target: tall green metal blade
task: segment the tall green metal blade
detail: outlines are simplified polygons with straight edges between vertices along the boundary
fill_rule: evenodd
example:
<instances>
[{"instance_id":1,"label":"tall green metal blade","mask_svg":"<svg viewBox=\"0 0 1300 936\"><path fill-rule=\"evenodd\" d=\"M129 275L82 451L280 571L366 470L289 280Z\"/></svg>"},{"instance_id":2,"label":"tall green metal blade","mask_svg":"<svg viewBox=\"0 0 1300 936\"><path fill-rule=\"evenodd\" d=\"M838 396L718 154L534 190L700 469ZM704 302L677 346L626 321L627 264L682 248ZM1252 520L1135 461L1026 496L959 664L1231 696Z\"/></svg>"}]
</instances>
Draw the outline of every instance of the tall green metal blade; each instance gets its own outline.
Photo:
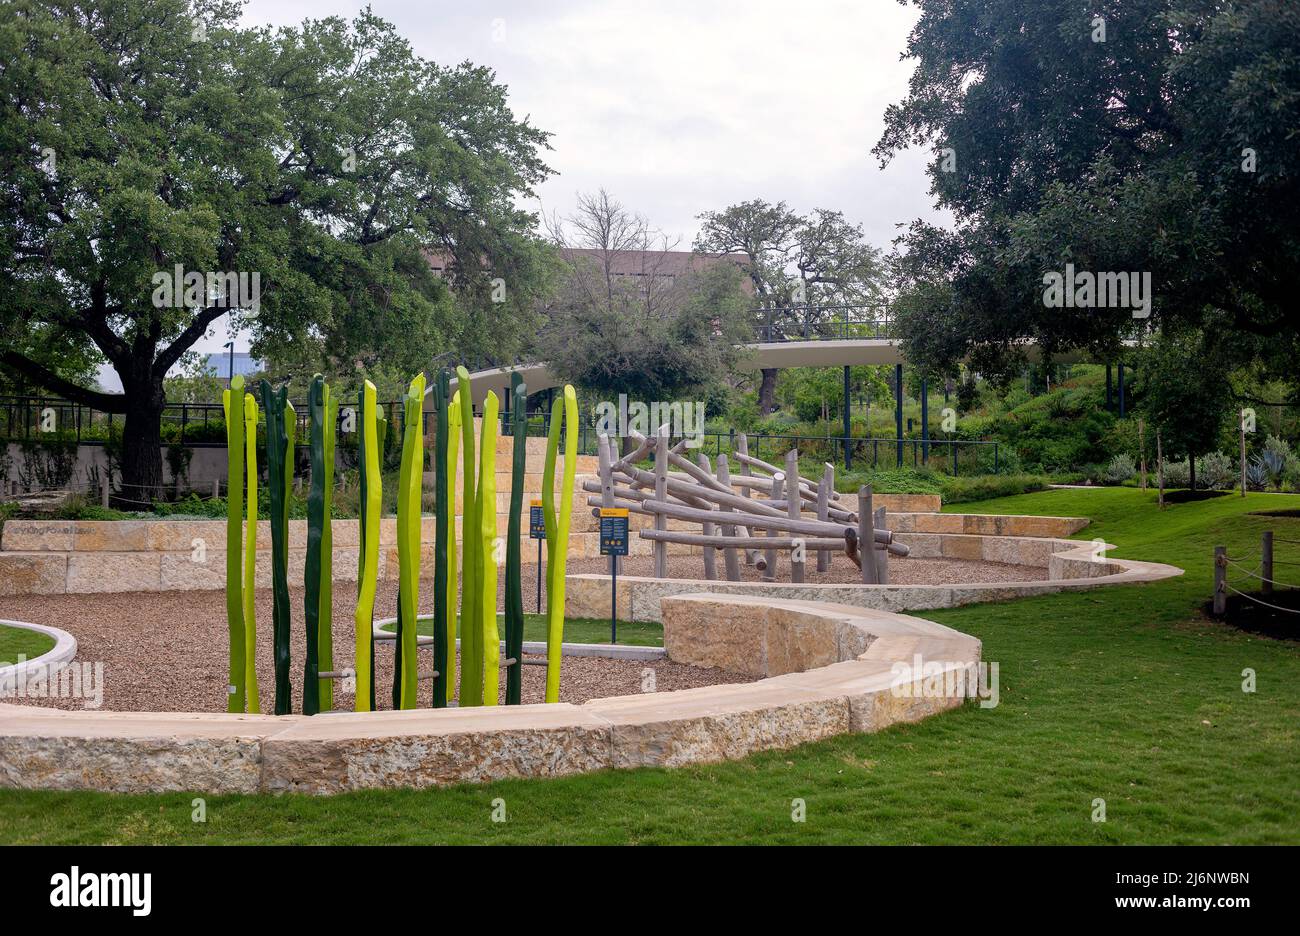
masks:
<instances>
[{"instance_id":1,"label":"tall green metal blade","mask_svg":"<svg viewBox=\"0 0 1300 936\"><path fill-rule=\"evenodd\" d=\"M257 426L258 408L255 395L245 392L244 401L247 507L245 511L245 545L243 591L243 611L245 638L245 678L246 712L260 714L260 698L256 667L256 649L257 645L255 603L256 544L257 540L258 516Z\"/></svg>"},{"instance_id":2,"label":"tall green metal blade","mask_svg":"<svg viewBox=\"0 0 1300 936\"><path fill-rule=\"evenodd\" d=\"M267 454L272 543L273 637L275 683L274 714L289 714L291 710L290 654L290 612L287 582L287 499L290 474L286 417L292 410L287 404L287 387L274 392L269 382L264 380L261 386L267 425Z\"/></svg>"},{"instance_id":3,"label":"tall green metal blade","mask_svg":"<svg viewBox=\"0 0 1300 936\"><path fill-rule=\"evenodd\" d=\"M303 678L303 715L314 715L320 712L318 663L322 536L325 523L324 506L325 468L324 464L325 406L324 378L317 373L310 382L308 403L310 458L311 469L307 513L307 548L305 560L304 585L305 652Z\"/></svg>"},{"instance_id":4,"label":"tall green metal blade","mask_svg":"<svg viewBox=\"0 0 1300 936\"><path fill-rule=\"evenodd\" d=\"M246 638L243 614L243 588L241 546L243 535L242 516L243 504L244 436L244 379L240 376L232 379L230 388L223 392L227 439L227 479L226 597L229 638L229 675L227 693L227 712L244 713L246 704L245 684L246 678Z\"/></svg>"},{"instance_id":5,"label":"tall green metal blade","mask_svg":"<svg viewBox=\"0 0 1300 936\"><path fill-rule=\"evenodd\" d=\"M436 418L435 439L432 467L435 472L436 515L435 521L434 608L433 628L434 632L434 669L437 674L433 680L432 706L436 708L446 706L450 681L448 677L447 609L448 605L448 544L454 520L449 498L452 483L447 470L448 434L448 403L449 379L445 368L440 368L434 380L433 392Z\"/></svg>"},{"instance_id":6,"label":"tall green metal blade","mask_svg":"<svg viewBox=\"0 0 1300 936\"><path fill-rule=\"evenodd\" d=\"M495 393L489 390L484 401L479 460L480 470L476 510L479 520L480 544L478 554L480 570L477 580L479 595L477 605L483 673L482 700L484 705L497 705L499 693L499 658L500 640L496 614L498 576L495 467L496 443L499 403Z\"/></svg>"},{"instance_id":7,"label":"tall green metal blade","mask_svg":"<svg viewBox=\"0 0 1300 936\"><path fill-rule=\"evenodd\" d=\"M507 534L506 580L504 600L506 653L507 657L521 662L524 621L521 566L521 536L524 477L526 465L527 389L519 373L513 373L511 378L512 432L512 474L509 522ZM506 705L521 705L522 663L517 662L507 669Z\"/></svg>"},{"instance_id":8,"label":"tall green metal blade","mask_svg":"<svg viewBox=\"0 0 1300 936\"><path fill-rule=\"evenodd\" d=\"M482 625L478 617L478 573L480 566L478 552L480 543L475 484L476 467L471 388L467 370L462 366L457 368L459 391L461 395L461 437L463 468L462 531L462 557L461 566L462 588L461 617L461 677L459 703L461 707L482 705L483 664L481 643Z\"/></svg>"}]
</instances>

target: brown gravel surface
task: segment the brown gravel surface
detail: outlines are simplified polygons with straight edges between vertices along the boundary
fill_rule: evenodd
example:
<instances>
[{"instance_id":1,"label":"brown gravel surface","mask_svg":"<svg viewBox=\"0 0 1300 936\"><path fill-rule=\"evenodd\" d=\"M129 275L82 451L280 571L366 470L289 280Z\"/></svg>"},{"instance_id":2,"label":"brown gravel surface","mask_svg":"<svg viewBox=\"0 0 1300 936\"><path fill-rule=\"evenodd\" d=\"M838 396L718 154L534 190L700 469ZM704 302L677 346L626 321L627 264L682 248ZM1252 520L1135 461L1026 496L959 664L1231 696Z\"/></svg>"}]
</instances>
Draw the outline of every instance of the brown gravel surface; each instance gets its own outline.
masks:
<instances>
[{"instance_id":1,"label":"brown gravel surface","mask_svg":"<svg viewBox=\"0 0 1300 936\"><path fill-rule=\"evenodd\" d=\"M78 639L77 661L104 663L103 709L131 711L224 711L228 650L224 592L180 592L42 596L0 598L0 617L60 627ZM561 700L578 703L594 698L642 692L646 671L652 671L656 690L663 691L747 680L736 674L661 661L647 662L568 656L562 666ZM1044 578L1047 570L966 560L894 558L890 566L891 584L949 584L1020 581ZM263 712L272 712L274 680L271 639L271 590L257 590L259 696ZM334 591L333 626L336 668L350 666L353 659L355 584L340 582ZM291 589L291 649L294 710L301 711L302 664L305 648L302 588ZM375 647L376 699L379 709L391 708L392 642L379 642ZM813 562L808 563L806 583L857 583L857 569L846 556L836 555L828 572L817 573ZM703 578L703 560L698 555L669 557L670 578ZM543 702L545 666L524 667L523 702ZM376 617L395 615L396 582L379 582ZM524 564L522 570L525 612L536 611L536 564ZM607 558L569 560L569 573L604 573L607 569ZM73 709L84 708L82 699L6 699L4 701ZM623 575L653 575L652 557L626 557ZM420 612L432 612L432 580L424 580L421 587ZM335 708L351 710L354 697L339 685L335 691ZM742 563L742 579L759 582L760 572ZM789 581L789 565L782 557L777 581ZM430 680L421 680L422 706L432 689ZM423 670L431 669L431 651L421 650ZM723 574L722 556L718 557L719 574Z\"/></svg>"},{"instance_id":2,"label":"brown gravel surface","mask_svg":"<svg viewBox=\"0 0 1300 936\"><path fill-rule=\"evenodd\" d=\"M889 579L890 585L941 585L1014 582L1047 580L1047 568L945 558L906 558L890 557ZM804 580L806 584L857 584L861 582L859 569L845 554L833 555L830 569L824 572L816 571L815 553L809 553ZM704 579L704 565L702 556L668 556L668 578ZM619 575L653 577L653 556L628 556ZM569 560L566 571L570 573L606 573L608 560L604 558ZM778 553L777 583L791 581L788 553ZM740 563L741 581L762 582L762 574L755 567L746 565L741 558ZM718 578L726 578L723 557L719 554L716 562ZM525 610L533 610L532 593L525 587Z\"/></svg>"},{"instance_id":3,"label":"brown gravel surface","mask_svg":"<svg viewBox=\"0 0 1300 936\"><path fill-rule=\"evenodd\" d=\"M77 661L104 663L102 709L129 711L225 711L228 653L224 592L166 592L0 598L0 617L58 626L78 639ZM562 663L561 701L580 703L592 698L641 693L650 671L657 692L747 680L741 675L662 661L632 661L566 656ZM269 588L257 592L259 695L263 713L273 712L274 680L271 635L272 596ZM336 668L350 666L354 656L354 585L340 582L334 593L333 630ZM302 664L305 652L303 589L291 589L291 667L294 711L301 711ZM393 660L392 642L375 644L376 698L379 709L391 708ZM524 703L544 702L545 666L524 667L522 697ZM395 614L396 583L379 583L376 616ZM81 699L16 698L3 701L72 709L85 708ZM421 612L432 611L432 580L422 582ZM352 710L353 696L336 687L335 708ZM421 680L421 707L428 706L433 683ZM431 669L431 650L421 650L422 671ZM499 690L504 699L504 676Z\"/></svg>"}]
</instances>

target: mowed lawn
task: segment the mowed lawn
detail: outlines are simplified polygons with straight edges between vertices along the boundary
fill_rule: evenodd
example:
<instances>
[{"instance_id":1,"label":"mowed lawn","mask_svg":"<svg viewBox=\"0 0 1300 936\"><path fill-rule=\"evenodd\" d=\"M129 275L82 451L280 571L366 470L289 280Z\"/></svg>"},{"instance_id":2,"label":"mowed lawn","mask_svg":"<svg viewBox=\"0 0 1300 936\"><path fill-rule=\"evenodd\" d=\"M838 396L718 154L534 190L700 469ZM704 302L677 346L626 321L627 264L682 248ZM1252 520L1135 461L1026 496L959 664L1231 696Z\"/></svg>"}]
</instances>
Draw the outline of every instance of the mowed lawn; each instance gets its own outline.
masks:
<instances>
[{"instance_id":1,"label":"mowed lawn","mask_svg":"<svg viewBox=\"0 0 1300 936\"><path fill-rule=\"evenodd\" d=\"M24 843L1193 843L1300 843L1300 643L1269 640L1225 629L1203 617L1199 608L1210 592L1212 547L1226 544L1234 557L1257 554L1260 532L1272 528L1280 539L1300 540L1300 520L1249 516L1249 511L1300 506L1300 499L1279 495L1230 496L1156 510L1154 493L1118 490L1058 490L953 508L958 511L1087 516L1096 520L1078 539L1101 537L1117 545L1116 556L1166 561L1187 568L1187 575L1154 585L1126 586L924 613L984 640L984 658L1000 664L1000 706L984 710L972 704L926 721L867 736L850 736L730 763L671 770L647 769L424 791L369 792L332 797L207 796L207 823L191 822L193 795L124 796L101 794L0 791L0 841ZM1300 547L1278 543L1279 579L1300 581ZM493 799L505 802L507 822L492 823ZM1255 671L1256 693L1241 691L1246 668ZM806 803L806 822L792 822L792 802ZM1105 800L1106 822L1093 822L1094 800Z\"/></svg>"},{"instance_id":2,"label":"mowed lawn","mask_svg":"<svg viewBox=\"0 0 1300 936\"><path fill-rule=\"evenodd\" d=\"M20 656L27 660L32 660L51 650L55 645L55 640L47 634L10 626L0 623L0 666L10 665L18 662Z\"/></svg>"}]
</instances>

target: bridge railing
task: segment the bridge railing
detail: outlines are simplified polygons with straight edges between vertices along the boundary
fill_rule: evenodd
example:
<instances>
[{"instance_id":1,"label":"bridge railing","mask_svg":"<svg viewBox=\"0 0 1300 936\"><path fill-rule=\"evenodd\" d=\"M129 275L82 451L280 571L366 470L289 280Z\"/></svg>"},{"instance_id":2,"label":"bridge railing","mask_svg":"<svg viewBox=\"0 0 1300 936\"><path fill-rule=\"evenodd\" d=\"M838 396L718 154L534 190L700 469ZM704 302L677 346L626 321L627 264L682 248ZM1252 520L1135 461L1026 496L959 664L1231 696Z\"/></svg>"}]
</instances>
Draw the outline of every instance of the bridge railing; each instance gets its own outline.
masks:
<instances>
[{"instance_id":1,"label":"bridge railing","mask_svg":"<svg viewBox=\"0 0 1300 936\"><path fill-rule=\"evenodd\" d=\"M752 310L750 314L755 318L755 340L761 343L820 340L887 339L893 337L892 323L884 306L865 305L801 305Z\"/></svg>"}]
</instances>

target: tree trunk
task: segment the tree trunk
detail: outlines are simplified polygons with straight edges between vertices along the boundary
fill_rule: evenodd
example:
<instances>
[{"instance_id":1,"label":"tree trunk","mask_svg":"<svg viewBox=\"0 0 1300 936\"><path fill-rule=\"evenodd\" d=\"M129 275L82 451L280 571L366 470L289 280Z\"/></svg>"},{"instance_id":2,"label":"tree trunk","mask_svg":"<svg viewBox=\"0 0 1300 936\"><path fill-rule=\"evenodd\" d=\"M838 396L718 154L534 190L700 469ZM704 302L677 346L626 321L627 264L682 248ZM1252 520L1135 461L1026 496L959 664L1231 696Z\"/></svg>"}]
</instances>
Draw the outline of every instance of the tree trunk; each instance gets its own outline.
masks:
<instances>
[{"instance_id":1,"label":"tree trunk","mask_svg":"<svg viewBox=\"0 0 1300 936\"><path fill-rule=\"evenodd\" d=\"M764 416L771 414L775 408L775 391L778 373L778 369L772 368L766 368L761 371L762 375L759 392L759 404L760 414Z\"/></svg>"},{"instance_id":2,"label":"tree trunk","mask_svg":"<svg viewBox=\"0 0 1300 936\"><path fill-rule=\"evenodd\" d=\"M135 386L124 381L127 405L122 434L121 470L121 498L125 509L145 509L145 502L152 502L161 494L163 484L160 423L165 399L162 381L149 378Z\"/></svg>"},{"instance_id":3,"label":"tree trunk","mask_svg":"<svg viewBox=\"0 0 1300 936\"><path fill-rule=\"evenodd\" d=\"M1196 478L1195 457L1194 453L1189 453L1188 459L1189 463L1189 489L1195 492L1196 486Z\"/></svg>"}]
</instances>

